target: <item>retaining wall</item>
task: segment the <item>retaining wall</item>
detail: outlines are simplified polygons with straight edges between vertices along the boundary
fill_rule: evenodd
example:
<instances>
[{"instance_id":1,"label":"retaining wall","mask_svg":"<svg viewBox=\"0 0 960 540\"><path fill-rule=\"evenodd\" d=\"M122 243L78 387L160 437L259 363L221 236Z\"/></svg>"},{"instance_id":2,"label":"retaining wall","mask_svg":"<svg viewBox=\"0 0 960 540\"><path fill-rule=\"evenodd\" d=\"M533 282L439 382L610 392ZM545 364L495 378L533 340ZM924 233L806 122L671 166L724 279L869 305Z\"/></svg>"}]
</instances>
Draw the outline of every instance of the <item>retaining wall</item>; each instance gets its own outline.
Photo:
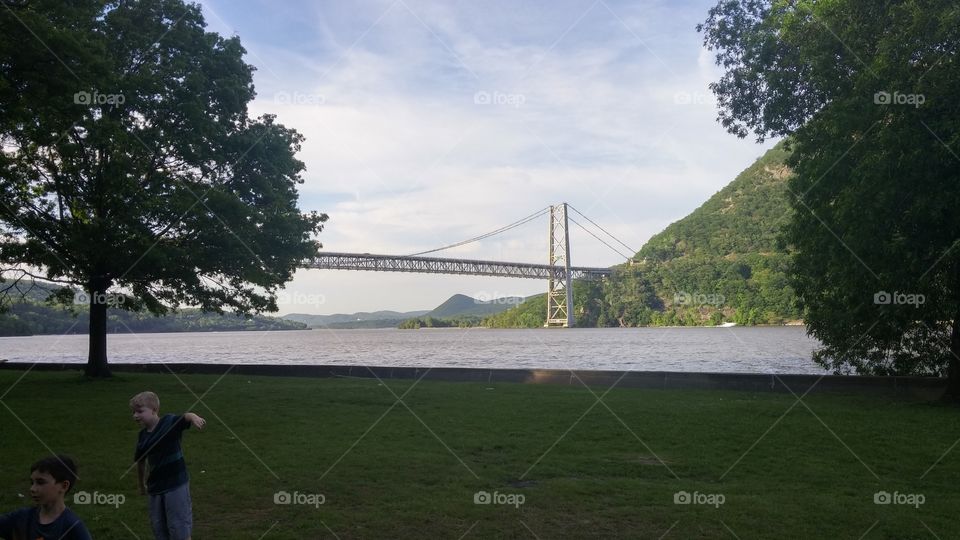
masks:
<instances>
[{"instance_id":1,"label":"retaining wall","mask_svg":"<svg viewBox=\"0 0 960 540\"><path fill-rule=\"evenodd\" d=\"M116 372L199 374L220 375L227 371L237 375L310 377L348 377L394 379L416 379L465 382L582 385L604 387L662 389L728 390L752 392L792 392L800 396L807 392L818 393L870 394L912 399L937 399L946 389L946 379L931 377L888 377L788 374L743 374L739 373L606 371L578 370L450 368L308 365L242 364L233 365L198 363L176 363L172 364L111 364L110 368ZM82 370L83 364L45 363L6 363L0 363L0 369L47 371Z\"/></svg>"}]
</instances>

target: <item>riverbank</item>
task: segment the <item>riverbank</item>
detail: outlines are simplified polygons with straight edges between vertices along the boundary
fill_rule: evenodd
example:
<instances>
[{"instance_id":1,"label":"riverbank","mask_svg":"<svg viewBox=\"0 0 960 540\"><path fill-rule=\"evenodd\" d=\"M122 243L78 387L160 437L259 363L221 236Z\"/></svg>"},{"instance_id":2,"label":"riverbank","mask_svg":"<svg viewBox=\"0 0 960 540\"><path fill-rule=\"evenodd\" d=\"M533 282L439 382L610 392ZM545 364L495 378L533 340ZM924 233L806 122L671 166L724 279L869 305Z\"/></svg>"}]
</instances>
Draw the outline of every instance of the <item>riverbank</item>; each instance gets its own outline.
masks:
<instances>
[{"instance_id":1,"label":"riverbank","mask_svg":"<svg viewBox=\"0 0 960 540\"><path fill-rule=\"evenodd\" d=\"M956 409L914 400L893 401L872 396L807 395L800 403L790 393L585 388L581 385L528 385L500 382L451 382L411 379L267 377L239 374L120 373L108 381L88 381L71 372L0 370L0 452L0 477L23 482L5 482L0 493L0 512L26 504L28 464L51 449L72 453L81 464L79 488L102 504L71 504L97 538L149 537L145 499L135 496L135 478L127 470L137 429L125 404L132 394L148 388L160 393L162 412L196 411L210 422L206 432L187 431L184 445L191 476L197 538L337 538L654 537L698 538L775 536L786 538L835 537L922 537L932 531L942 538L960 536L960 525L953 517L960 498L954 486L960 473L960 455L947 452L960 435ZM884 494L923 495L923 504L875 504ZM103 504L109 495L124 495L123 504Z\"/></svg>"},{"instance_id":2,"label":"riverbank","mask_svg":"<svg viewBox=\"0 0 960 540\"><path fill-rule=\"evenodd\" d=\"M113 363L110 368L116 373L158 373L223 375L229 373L237 375L325 378L368 378L380 380L399 379L462 382L507 383L632 388L671 390L716 390L802 394L818 393L865 394L889 398L932 400L939 398L946 389L946 379L929 377L887 376L839 376L833 375L639 371L522 369L443 368L364 366L256 364L232 365L201 363ZM79 371L84 366L74 363L50 363L34 364L15 362L0 365L0 370Z\"/></svg>"}]
</instances>

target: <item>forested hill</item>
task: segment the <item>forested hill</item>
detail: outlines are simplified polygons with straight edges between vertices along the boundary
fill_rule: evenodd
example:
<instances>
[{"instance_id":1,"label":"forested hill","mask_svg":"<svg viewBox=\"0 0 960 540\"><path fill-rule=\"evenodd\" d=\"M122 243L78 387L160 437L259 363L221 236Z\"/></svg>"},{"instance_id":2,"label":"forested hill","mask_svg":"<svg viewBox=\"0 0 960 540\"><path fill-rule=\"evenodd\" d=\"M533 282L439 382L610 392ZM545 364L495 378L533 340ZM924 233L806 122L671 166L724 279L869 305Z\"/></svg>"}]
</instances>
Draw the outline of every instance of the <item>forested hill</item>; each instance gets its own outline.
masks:
<instances>
[{"instance_id":1,"label":"forested hill","mask_svg":"<svg viewBox=\"0 0 960 540\"><path fill-rule=\"evenodd\" d=\"M777 246L777 235L790 216L786 184L791 174L786 165L788 153L780 142L692 213L651 238L636 255L636 266L621 270L627 280L647 280L664 306L662 313L650 313L651 322L663 324L695 324L726 321L742 324L779 323L800 318L787 278L787 254Z\"/></svg>"},{"instance_id":2,"label":"forested hill","mask_svg":"<svg viewBox=\"0 0 960 540\"><path fill-rule=\"evenodd\" d=\"M636 260L668 261L685 258L708 257L727 257L754 254L769 254L776 251L776 236L788 213L786 182L791 173L785 163L788 156L782 142L766 153L693 212L652 237L638 252Z\"/></svg>"},{"instance_id":3,"label":"forested hill","mask_svg":"<svg viewBox=\"0 0 960 540\"><path fill-rule=\"evenodd\" d=\"M576 316L580 326L696 325L735 322L739 324L778 324L798 319L800 315L794 304L794 294L788 285L786 273L787 254L777 246L777 234L790 215L786 184L791 174L785 163L789 153L780 142L692 213L652 237L638 252L631 263L615 267L614 275L601 286L583 286L577 289ZM537 326L543 323L542 302L527 302L517 308L488 319L489 326Z\"/></svg>"},{"instance_id":4,"label":"forested hill","mask_svg":"<svg viewBox=\"0 0 960 540\"><path fill-rule=\"evenodd\" d=\"M32 283L21 283L17 289L8 292L4 300L13 302L0 308L0 336L15 336L51 334L86 334L89 328L89 312L86 305L74 305L73 312L62 306L50 304L44 301L55 287L47 283L36 282ZM245 317L229 314L204 313L197 309L185 309L159 317L146 313L135 313L118 309L109 309L107 325L109 333L150 332L236 331L243 330L298 330L308 328L305 324L262 315Z\"/></svg>"}]
</instances>

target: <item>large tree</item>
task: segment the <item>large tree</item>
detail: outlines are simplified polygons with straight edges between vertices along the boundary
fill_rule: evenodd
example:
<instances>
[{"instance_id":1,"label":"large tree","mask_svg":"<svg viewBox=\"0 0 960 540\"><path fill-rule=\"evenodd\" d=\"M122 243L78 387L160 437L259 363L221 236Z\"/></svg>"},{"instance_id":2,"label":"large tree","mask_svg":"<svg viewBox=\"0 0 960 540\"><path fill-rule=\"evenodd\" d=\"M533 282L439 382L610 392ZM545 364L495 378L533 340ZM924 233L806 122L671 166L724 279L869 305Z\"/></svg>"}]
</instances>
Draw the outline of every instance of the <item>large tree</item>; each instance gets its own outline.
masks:
<instances>
[{"instance_id":1,"label":"large tree","mask_svg":"<svg viewBox=\"0 0 960 540\"><path fill-rule=\"evenodd\" d=\"M712 87L720 102L720 122L738 136L788 136L793 152L790 163L796 175L789 183L793 214L783 232L783 241L792 253L792 283L803 307L809 332L823 343L814 360L838 373L948 375L948 398L960 398L960 156L960 9L954 0L828 0L723 0L710 10L707 20L699 27L725 73Z\"/></svg>"},{"instance_id":2,"label":"large tree","mask_svg":"<svg viewBox=\"0 0 960 540\"><path fill-rule=\"evenodd\" d=\"M245 313L276 310L276 291L319 246L314 239L327 215L298 211L296 188L305 165L295 157L303 137L276 122L272 115L251 119L246 106L255 97L251 66L244 62L241 41L206 31L200 8L177 0L34 0L0 3L0 187L0 265L14 266L65 286L57 297L68 302L78 297L89 302L90 329L88 375L109 375L106 353L107 307L150 311L159 314L185 303L208 311ZM71 287L78 287L86 294L75 296Z\"/></svg>"}]
</instances>

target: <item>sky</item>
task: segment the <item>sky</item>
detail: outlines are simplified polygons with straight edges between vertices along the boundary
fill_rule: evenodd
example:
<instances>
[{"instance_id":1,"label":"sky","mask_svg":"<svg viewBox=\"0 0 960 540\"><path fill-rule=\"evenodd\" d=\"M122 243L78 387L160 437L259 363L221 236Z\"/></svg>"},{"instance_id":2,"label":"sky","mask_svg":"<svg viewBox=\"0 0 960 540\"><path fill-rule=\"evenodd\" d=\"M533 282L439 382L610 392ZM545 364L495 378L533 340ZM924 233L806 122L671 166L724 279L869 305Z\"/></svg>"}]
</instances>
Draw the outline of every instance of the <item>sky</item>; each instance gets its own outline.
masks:
<instances>
[{"instance_id":1,"label":"sky","mask_svg":"<svg viewBox=\"0 0 960 540\"><path fill-rule=\"evenodd\" d=\"M331 216L319 238L325 251L405 255L441 247L497 229L554 204L569 203L636 251L653 235L698 207L774 144L731 136L716 121L716 105L707 85L722 75L695 29L715 1L578 1L470 2L423 0L302 1L298 0L204 0L200 3L210 31L239 36L255 72L256 99L249 105L251 117L269 113L307 137L298 156L306 165L299 203L302 210L324 212ZM484 299L546 292L546 281L489 277L302 269L278 296L279 313L327 314L382 310L430 310L457 292ZM501 235L433 255L438 256L547 264L549 220L543 217ZM574 266L612 266L625 258L571 224L571 260Z\"/></svg>"}]
</instances>

